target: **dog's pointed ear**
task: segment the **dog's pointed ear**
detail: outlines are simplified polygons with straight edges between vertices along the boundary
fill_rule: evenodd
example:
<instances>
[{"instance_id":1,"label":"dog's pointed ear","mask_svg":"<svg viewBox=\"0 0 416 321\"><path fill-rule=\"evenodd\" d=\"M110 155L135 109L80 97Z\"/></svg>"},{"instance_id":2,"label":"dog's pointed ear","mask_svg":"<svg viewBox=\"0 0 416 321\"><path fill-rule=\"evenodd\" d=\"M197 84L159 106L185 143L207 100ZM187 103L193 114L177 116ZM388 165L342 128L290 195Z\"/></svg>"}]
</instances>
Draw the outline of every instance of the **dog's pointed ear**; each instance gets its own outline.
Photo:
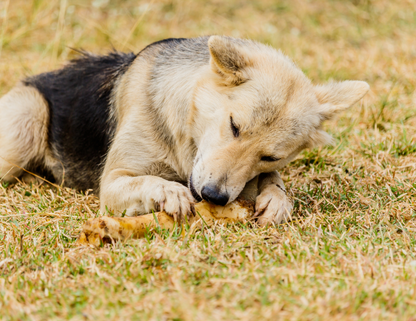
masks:
<instances>
[{"instance_id":1,"label":"dog's pointed ear","mask_svg":"<svg viewBox=\"0 0 416 321\"><path fill-rule=\"evenodd\" d=\"M334 145L334 140L332 136L328 133L323 130L319 129L317 129L311 133L309 139L308 148L312 148L320 146L330 145Z\"/></svg>"},{"instance_id":2,"label":"dog's pointed ear","mask_svg":"<svg viewBox=\"0 0 416 321\"><path fill-rule=\"evenodd\" d=\"M211 36L208 41L208 45L211 57L210 63L213 70L223 78L223 83L227 85L238 85L245 81L245 78L243 74L243 70L249 63L248 56L244 53L242 48L231 38L220 36Z\"/></svg>"},{"instance_id":3,"label":"dog's pointed ear","mask_svg":"<svg viewBox=\"0 0 416 321\"><path fill-rule=\"evenodd\" d=\"M369 90L369 85L363 81L342 81L344 82L331 83L323 85L315 86L315 91L317 99L320 104L319 113L322 120L326 120L332 118L335 114L348 108L365 96L365 95Z\"/></svg>"}]
</instances>

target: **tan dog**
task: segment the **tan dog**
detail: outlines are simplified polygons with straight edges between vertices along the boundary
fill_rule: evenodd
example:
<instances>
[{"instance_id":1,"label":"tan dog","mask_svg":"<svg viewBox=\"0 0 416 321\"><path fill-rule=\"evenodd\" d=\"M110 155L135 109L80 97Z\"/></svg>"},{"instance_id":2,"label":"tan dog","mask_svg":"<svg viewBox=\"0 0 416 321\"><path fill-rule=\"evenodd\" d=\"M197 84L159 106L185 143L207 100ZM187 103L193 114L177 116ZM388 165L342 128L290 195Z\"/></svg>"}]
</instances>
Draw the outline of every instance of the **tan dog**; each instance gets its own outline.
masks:
<instances>
[{"instance_id":1,"label":"tan dog","mask_svg":"<svg viewBox=\"0 0 416 321\"><path fill-rule=\"evenodd\" d=\"M106 56L96 56L86 53L60 70L28 78L0 99L0 176L8 182L22 174L21 167L37 170L59 182L78 189L93 188L100 196L103 212L106 208L118 214L125 212L130 216L162 209L171 215L180 217L191 211L195 200L205 199L218 205L225 205L241 194L256 199L256 210L261 224L278 223L289 216L293 206L287 196L283 183L277 171L290 162L301 150L330 142L332 138L321 129L322 122L360 100L369 89L368 83L360 81L347 81L318 86L314 86L286 56L270 47L251 41L218 36L190 39L169 39L149 45L137 55L114 52Z\"/></svg>"}]
</instances>

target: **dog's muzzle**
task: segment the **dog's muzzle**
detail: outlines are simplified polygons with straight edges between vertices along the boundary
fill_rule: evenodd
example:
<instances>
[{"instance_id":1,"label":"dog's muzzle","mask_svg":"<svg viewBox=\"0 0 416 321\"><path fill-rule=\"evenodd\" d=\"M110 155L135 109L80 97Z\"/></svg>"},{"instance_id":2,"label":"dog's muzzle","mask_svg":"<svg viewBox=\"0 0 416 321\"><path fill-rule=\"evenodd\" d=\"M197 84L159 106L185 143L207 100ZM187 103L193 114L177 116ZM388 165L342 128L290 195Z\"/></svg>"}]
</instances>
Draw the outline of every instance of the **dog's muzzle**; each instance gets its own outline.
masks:
<instances>
[{"instance_id":1,"label":"dog's muzzle","mask_svg":"<svg viewBox=\"0 0 416 321\"><path fill-rule=\"evenodd\" d=\"M202 197L198 194L193 184L192 175L192 173L189 180L189 188L193 196L198 202L203 200L201 199L203 199L207 201L216 205L224 206L228 203L229 197L230 196L226 193L221 193L217 186L213 185L207 185L203 187L201 192L202 196Z\"/></svg>"}]
</instances>

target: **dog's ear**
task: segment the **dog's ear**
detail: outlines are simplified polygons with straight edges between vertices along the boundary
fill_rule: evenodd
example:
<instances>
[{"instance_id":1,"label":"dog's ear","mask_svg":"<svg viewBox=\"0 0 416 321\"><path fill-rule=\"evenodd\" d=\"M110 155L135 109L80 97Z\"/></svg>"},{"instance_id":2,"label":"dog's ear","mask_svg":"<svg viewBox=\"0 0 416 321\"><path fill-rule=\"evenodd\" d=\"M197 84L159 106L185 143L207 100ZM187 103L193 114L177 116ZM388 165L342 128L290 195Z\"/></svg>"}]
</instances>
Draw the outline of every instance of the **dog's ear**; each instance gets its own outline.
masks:
<instances>
[{"instance_id":1,"label":"dog's ear","mask_svg":"<svg viewBox=\"0 0 416 321\"><path fill-rule=\"evenodd\" d=\"M316 96L320 104L319 113L322 120L326 120L332 118L335 114L348 108L361 99L369 90L369 85L363 81L344 81L342 82L325 84L325 85L316 86L315 89Z\"/></svg>"},{"instance_id":2,"label":"dog's ear","mask_svg":"<svg viewBox=\"0 0 416 321\"><path fill-rule=\"evenodd\" d=\"M320 146L330 145L334 145L334 140L332 136L323 130L319 129L315 129L317 130L313 131L309 138L309 142L307 146L308 148L312 148Z\"/></svg>"},{"instance_id":3,"label":"dog's ear","mask_svg":"<svg viewBox=\"0 0 416 321\"><path fill-rule=\"evenodd\" d=\"M249 63L248 58L241 47L237 44L235 40L231 38L220 36L211 36L208 41L208 45L211 57L210 63L213 70L223 78L223 83L226 85L238 85L245 81L245 78L243 74L243 70Z\"/></svg>"},{"instance_id":4,"label":"dog's ear","mask_svg":"<svg viewBox=\"0 0 416 321\"><path fill-rule=\"evenodd\" d=\"M319 103L318 112L322 121L330 119L338 113L348 108L365 96L370 87L365 81L344 81L337 83L331 83L319 86L315 86L315 93ZM318 128L311 133L308 147L311 148L322 145L333 144L334 142L333 138L326 132Z\"/></svg>"}]
</instances>

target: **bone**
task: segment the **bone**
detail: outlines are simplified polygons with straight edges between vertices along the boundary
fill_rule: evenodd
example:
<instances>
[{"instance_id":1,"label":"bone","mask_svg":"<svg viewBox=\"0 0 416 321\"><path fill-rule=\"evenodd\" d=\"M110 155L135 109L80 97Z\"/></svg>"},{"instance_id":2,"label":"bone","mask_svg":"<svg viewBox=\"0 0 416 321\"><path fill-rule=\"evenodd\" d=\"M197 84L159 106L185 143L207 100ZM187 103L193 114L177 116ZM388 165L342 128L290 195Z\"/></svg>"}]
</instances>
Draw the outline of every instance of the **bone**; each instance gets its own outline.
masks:
<instances>
[{"instance_id":1,"label":"bone","mask_svg":"<svg viewBox=\"0 0 416 321\"><path fill-rule=\"evenodd\" d=\"M90 244L96 246L117 241L122 241L141 238L148 232L150 233L159 227L163 229L171 230L175 225L174 219L169 215L163 211L134 217L112 217L106 216L90 219L85 223L77 242L78 245L86 245ZM190 218L189 225L204 224L211 226L216 222L221 223L229 223L244 222L253 217L254 211L254 206L253 202L238 199L223 207L212 204L205 201L195 204L195 210L197 213L194 217Z\"/></svg>"}]
</instances>

